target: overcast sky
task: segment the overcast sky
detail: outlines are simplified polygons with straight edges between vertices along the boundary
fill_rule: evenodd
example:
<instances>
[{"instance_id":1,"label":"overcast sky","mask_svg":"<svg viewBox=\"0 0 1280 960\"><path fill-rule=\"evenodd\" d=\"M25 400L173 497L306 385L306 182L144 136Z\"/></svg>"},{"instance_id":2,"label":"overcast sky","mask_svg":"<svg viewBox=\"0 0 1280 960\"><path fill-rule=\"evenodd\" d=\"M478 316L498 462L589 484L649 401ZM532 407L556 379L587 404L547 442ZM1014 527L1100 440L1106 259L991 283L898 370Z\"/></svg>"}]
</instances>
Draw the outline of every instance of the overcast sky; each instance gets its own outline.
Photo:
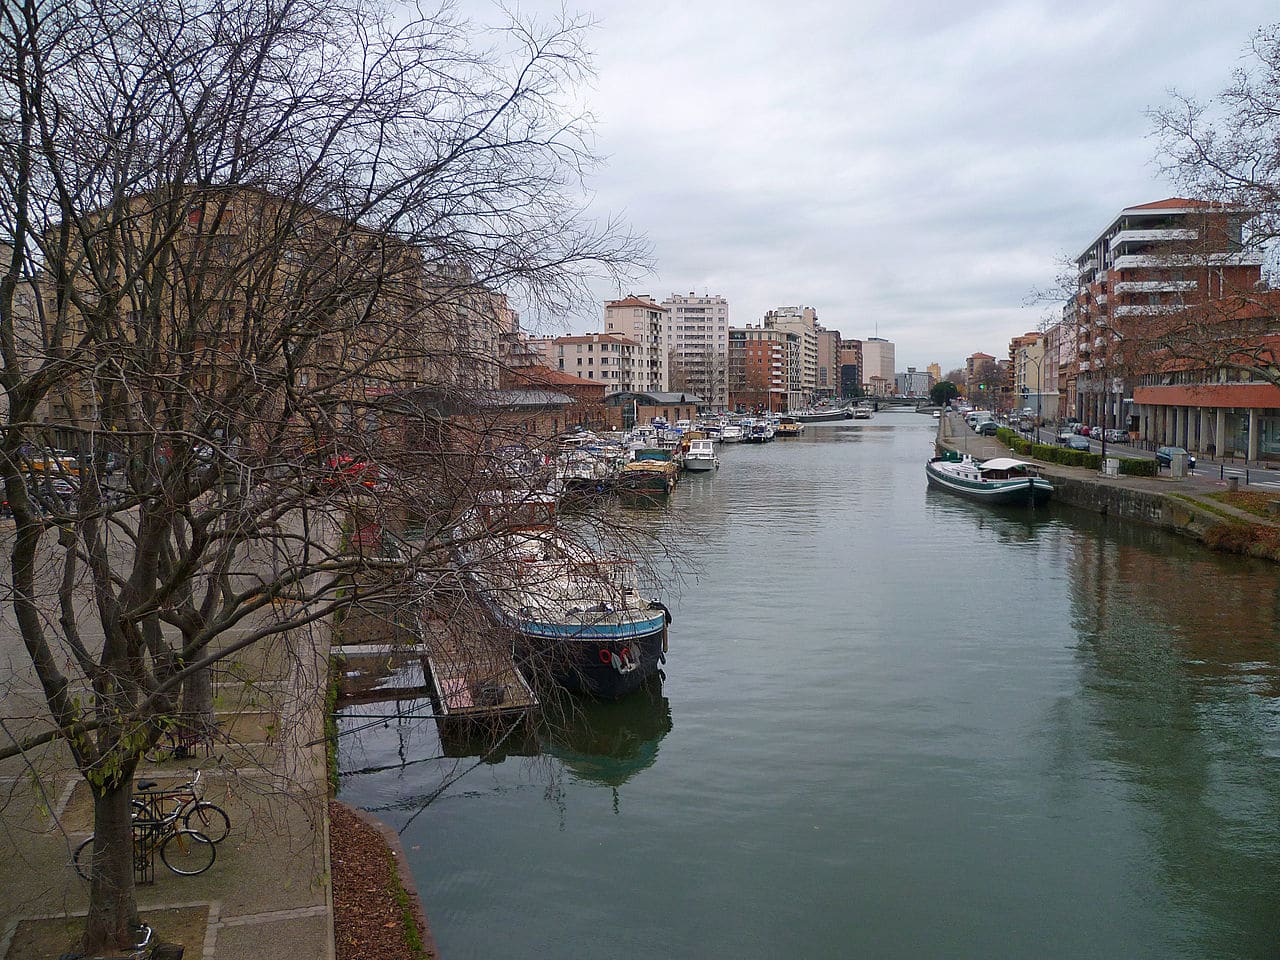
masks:
<instances>
[{"instance_id":1,"label":"overcast sky","mask_svg":"<svg viewBox=\"0 0 1280 960\"><path fill-rule=\"evenodd\" d=\"M824 325L852 338L879 335L896 342L898 370L938 361L946 372L975 350L1005 356L1010 337L1036 327L1050 307L1023 305L1031 289L1051 284L1062 256L1077 254L1125 206L1164 198L1177 192L1159 176L1145 111L1166 101L1170 86L1208 98L1225 84L1258 27L1280 19L1275 2L990 2L887 0L754 2L750 0L569 0L569 8L594 15L600 23L589 36L599 80L587 96L607 164L593 179L595 211L620 213L652 242L656 271L631 289L661 298L673 292L703 291L729 298L733 323L756 322L773 305L813 305ZM570 323L578 331L602 327L599 313ZM523 10L559 9L560 4L525 0ZM480 20L492 14L479 0L467 0Z\"/></svg>"}]
</instances>

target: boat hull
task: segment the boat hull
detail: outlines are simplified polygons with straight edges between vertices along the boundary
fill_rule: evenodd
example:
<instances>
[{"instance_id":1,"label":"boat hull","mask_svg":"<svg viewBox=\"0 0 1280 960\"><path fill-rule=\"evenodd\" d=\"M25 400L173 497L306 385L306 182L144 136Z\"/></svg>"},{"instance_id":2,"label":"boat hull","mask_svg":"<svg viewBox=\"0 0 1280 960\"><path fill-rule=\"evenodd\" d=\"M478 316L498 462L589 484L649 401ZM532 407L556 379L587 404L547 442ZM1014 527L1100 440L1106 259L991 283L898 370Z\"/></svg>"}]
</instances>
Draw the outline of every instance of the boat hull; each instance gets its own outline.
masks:
<instances>
[{"instance_id":1,"label":"boat hull","mask_svg":"<svg viewBox=\"0 0 1280 960\"><path fill-rule=\"evenodd\" d=\"M668 496L673 492L676 480L667 474L657 473L633 473L623 473L617 482L616 487L620 493L642 496Z\"/></svg>"},{"instance_id":2,"label":"boat hull","mask_svg":"<svg viewBox=\"0 0 1280 960\"><path fill-rule=\"evenodd\" d=\"M657 622L628 636L564 636L551 639L540 632L532 633L521 630L521 642L527 647L527 656L522 658L528 665L530 674L548 676L555 685L572 693L608 700L618 699L635 691L657 672L665 658L665 623L660 617Z\"/></svg>"},{"instance_id":3,"label":"boat hull","mask_svg":"<svg viewBox=\"0 0 1280 960\"><path fill-rule=\"evenodd\" d=\"M1038 477L1030 477L990 481L971 481L949 476L930 463L925 466L929 485L966 498L980 502L1003 505L1039 505L1049 501L1053 491L1052 485Z\"/></svg>"},{"instance_id":4,"label":"boat hull","mask_svg":"<svg viewBox=\"0 0 1280 960\"><path fill-rule=\"evenodd\" d=\"M844 409L819 413L797 414L796 419L802 423L819 423L841 421L849 418L853 415Z\"/></svg>"},{"instance_id":5,"label":"boat hull","mask_svg":"<svg viewBox=\"0 0 1280 960\"><path fill-rule=\"evenodd\" d=\"M715 460L711 458L686 458L684 462L685 470L693 472L705 472L714 470L717 464Z\"/></svg>"}]
</instances>

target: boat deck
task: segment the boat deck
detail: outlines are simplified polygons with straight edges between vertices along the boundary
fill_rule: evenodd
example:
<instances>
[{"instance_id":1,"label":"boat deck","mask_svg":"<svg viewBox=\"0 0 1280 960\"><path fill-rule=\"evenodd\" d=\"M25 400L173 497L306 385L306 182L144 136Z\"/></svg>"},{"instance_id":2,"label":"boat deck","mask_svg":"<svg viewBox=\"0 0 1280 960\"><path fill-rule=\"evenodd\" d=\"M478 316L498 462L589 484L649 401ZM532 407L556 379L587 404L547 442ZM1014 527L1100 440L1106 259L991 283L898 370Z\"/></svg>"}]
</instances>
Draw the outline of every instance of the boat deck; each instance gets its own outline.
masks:
<instances>
[{"instance_id":1,"label":"boat deck","mask_svg":"<svg viewBox=\"0 0 1280 960\"><path fill-rule=\"evenodd\" d=\"M446 621L424 620L422 627L424 655L433 689L437 717L441 723L487 722L496 719L518 719L531 715L540 705L537 697L515 664L509 640L498 634Z\"/></svg>"}]
</instances>

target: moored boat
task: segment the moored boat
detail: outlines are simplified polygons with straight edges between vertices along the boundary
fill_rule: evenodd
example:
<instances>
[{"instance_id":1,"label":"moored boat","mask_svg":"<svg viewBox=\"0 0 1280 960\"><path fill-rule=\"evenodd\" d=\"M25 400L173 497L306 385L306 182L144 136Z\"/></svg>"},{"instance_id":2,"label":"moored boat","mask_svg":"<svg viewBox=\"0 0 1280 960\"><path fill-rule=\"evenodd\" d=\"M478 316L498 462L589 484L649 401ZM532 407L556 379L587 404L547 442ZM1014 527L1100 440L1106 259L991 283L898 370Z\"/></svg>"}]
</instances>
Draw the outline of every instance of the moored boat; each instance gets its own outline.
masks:
<instances>
[{"instance_id":1,"label":"moored boat","mask_svg":"<svg viewBox=\"0 0 1280 960\"><path fill-rule=\"evenodd\" d=\"M669 612L661 602L640 597L633 560L602 555L568 540L556 529L554 499L532 495L513 498L510 491L482 500L458 527L456 554L463 573L494 620L514 632L521 655L517 658L533 681L548 679L566 690L614 700L639 688L665 661Z\"/></svg>"},{"instance_id":2,"label":"moored boat","mask_svg":"<svg viewBox=\"0 0 1280 960\"><path fill-rule=\"evenodd\" d=\"M804 424L795 417L791 416L782 416L779 419L776 429L776 436L780 438L784 438L800 436L804 431Z\"/></svg>"},{"instance_id":3,"label":"moored boat","mask_svg":"<svg viewBox=\"0 0 1280 960\"><path fill-rule=\"evenodd\" d=\"M853 419L871 419L873 414L872 407L860 405L853 410Z\"/></svg>"},{"instance_id":4,"label":"moored boat","mask_svg":"<svg viewBox=\"0 0 1280 960\"><path fill-rule=\"evenodd\" d=\"M996 458L979 463L966 454L958 460L954 455L934 458L925 465L929 485L972 499L993 504L1042 504L1052 496L1053 488L1049 482L1035 473L1033 465L1010 458Z\"/></svg>"},{"instance_id":5,"label":"moored boat","mask_svg":"<svg viewBox=\"0 0 1280 960\"><path fill-rule=\"evenodd\" d=\"M795 414L795 419L802 423L817 423L841 421L847 419L852 415L848 409L842 408L825 408L800 411Z\"/></svg>"},{"instance_id":6,"label":"moored boat","mask_svg":"<svg viewBox=\"0 0 1280 960\"><path fill-rule=\"evenodd\" d=\"M616 479L617 488L622 492L654 496L666 496L673 491L678 478L678 466L674 460L670 449L654 448L634 450L634 459L623 467Z\"/></svg>"},{"instance_id":7,"label":"moored boat","mask_svg":"<svg viewBox=\"0 0 1280 960\"><path fill-rule=\"evenodd\" d=\"M719 467L719 462L714 450L714 442L710 439L691 439L683 455L683 464L686 470L694 472L702 472L711 471Z\"/></svg>"}]
</instances>

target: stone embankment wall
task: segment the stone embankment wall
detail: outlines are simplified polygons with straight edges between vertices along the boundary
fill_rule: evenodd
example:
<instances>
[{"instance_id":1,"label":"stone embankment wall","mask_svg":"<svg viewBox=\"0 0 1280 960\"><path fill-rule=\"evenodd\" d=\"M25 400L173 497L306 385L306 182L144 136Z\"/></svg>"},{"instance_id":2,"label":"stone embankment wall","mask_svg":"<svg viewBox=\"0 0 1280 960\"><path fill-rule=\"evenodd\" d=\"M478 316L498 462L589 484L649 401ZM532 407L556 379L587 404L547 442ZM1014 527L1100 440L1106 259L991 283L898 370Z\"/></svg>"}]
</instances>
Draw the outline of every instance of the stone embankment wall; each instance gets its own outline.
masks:
<instances>
[{"instance_id":1,"label":"stone embankment wall","mask_svg":"<svg viewBox=\"0 0 1280 960\"><path fill-rule=\"evenodd\" d=\"M1223 521L1219 518L1188 503L1165 494L1120 486L1102 479L1088 479L1069 476L1044 466L1041 471L1054 485L1054 499L1104 515L1147 524L1202 539L1206 529Z\"/></svg>"}]
</instances>

